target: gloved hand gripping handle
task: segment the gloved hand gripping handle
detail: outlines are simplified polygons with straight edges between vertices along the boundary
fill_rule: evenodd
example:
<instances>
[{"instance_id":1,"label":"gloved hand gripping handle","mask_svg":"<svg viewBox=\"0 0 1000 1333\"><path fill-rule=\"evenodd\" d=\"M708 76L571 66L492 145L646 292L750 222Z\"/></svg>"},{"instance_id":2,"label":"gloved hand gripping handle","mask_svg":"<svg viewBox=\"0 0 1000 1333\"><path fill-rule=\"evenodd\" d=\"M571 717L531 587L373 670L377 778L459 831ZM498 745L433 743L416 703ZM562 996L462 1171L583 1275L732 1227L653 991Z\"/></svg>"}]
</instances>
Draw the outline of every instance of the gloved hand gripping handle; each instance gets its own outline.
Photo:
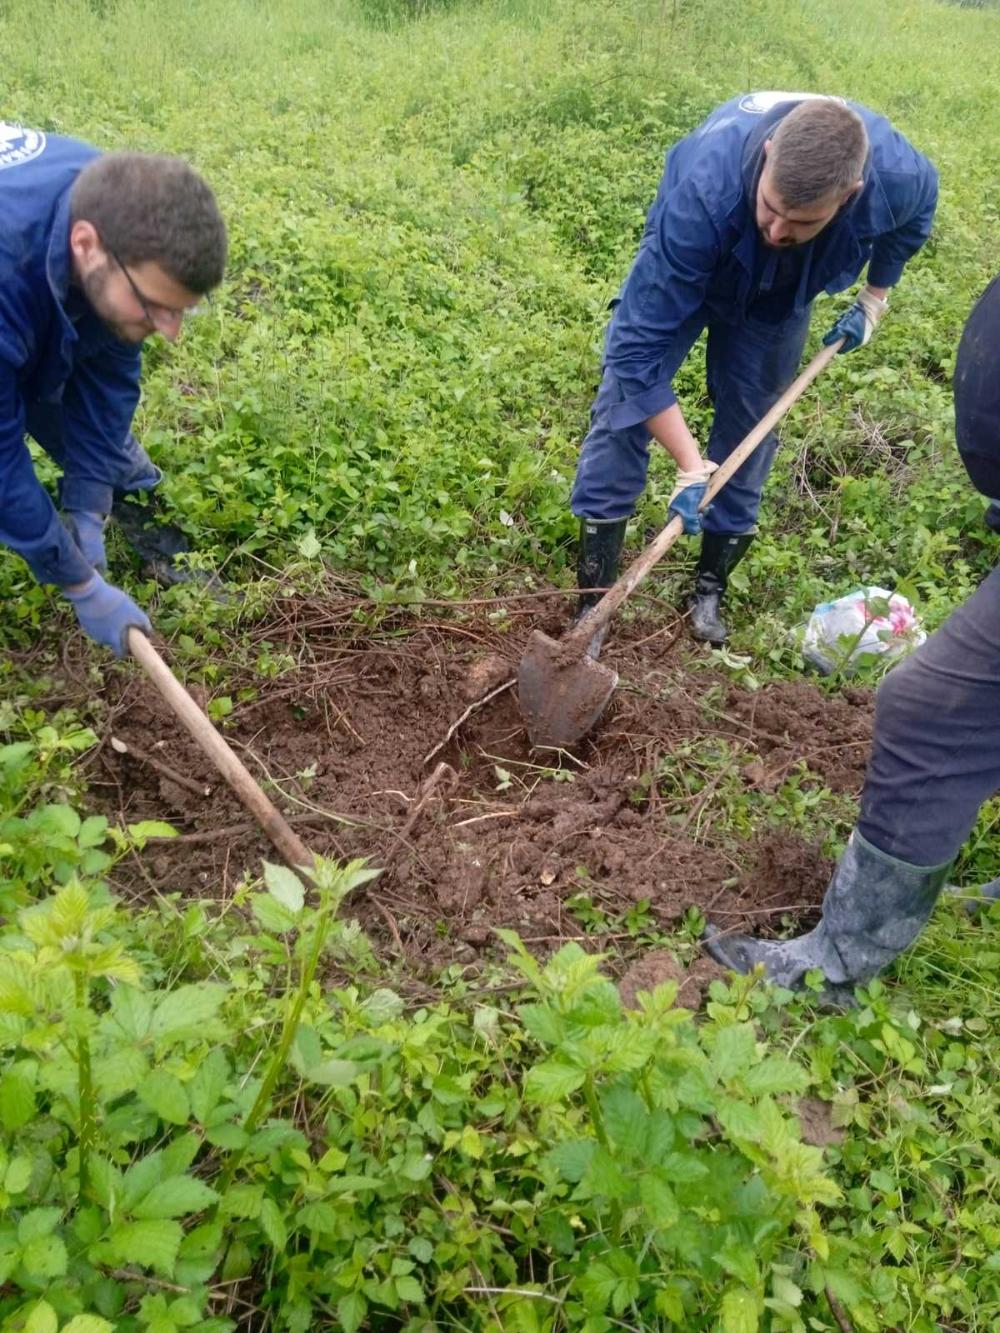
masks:
<instances>
[{"instance_id":1,"label":"gloved hand gripping handle","mask_svg":"<svg viewBox=\"0 0 1000 1333\"><path fill-rule=\"evenodd\" d=\"M620 606L644 579L683 532L683 519L678 516L672 518L653 541L630 566L626 572L580 620L570 633L560 641L563 660L568 661L584 653L592 638L613 616ZM765 415L714 473L699 507L702 512L813 381L841 349L842 339L821 349Z\"/></svg>"}]
</instances>

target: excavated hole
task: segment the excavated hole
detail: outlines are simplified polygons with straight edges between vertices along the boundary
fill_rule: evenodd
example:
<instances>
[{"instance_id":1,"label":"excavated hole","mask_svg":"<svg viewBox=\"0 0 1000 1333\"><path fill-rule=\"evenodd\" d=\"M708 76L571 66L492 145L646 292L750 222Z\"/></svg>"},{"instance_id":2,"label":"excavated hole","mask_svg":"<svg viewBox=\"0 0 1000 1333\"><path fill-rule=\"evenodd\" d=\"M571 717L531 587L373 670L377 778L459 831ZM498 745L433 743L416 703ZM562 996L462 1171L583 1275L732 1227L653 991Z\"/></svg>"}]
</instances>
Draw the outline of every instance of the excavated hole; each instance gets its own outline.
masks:
<instances>
[{"instance_id":1,"label":"excavated hole","mask_svg":"<svg viewBox=\"0 0 1000 1333\"><path fill-rule=\"evenodd\" d=\"M402 624L361 639L349 616L303 601L254 633L256 640L291 650L300 666L276 680L226 681L233 698L242 683L258 691L227 718L224 733L313 850L339 858L367 857L385 873L350 905L388 957L401 951L414 967L496 953L495 926L513 927L541 953L586 933L566 901L582 893L612 919L644 899L655 922L668 927L694 905L723 926L773 932L790 918L809 925L825 888L831 863L797 835L767 827L743 842L727 827L723 792L775 791L803 759L818 783L849 794L860 790L871 731L871 696L866 690L829 698L806 682L785 682L746 692L692 659L677 625L658 628L639 619L620 626L604 653L622 675L614 701L596 731L571 754L531 751L511 688L473 710L447 743L449 728L463 712L513 676L522 646L533 627L557 636L565 626L558 614L514 613L512 630L501 634L477 608L458 618ZM105 693L114 736L142 754L121 753L107 737L89 769L92 799L114 820L167 819L182 836L154 843L115 867L115 886L132 896L158 892L226 899L245 874L259 875L262 858L279 858L138 671L111 679ZM698 746L714 746L717 767L701 780ZM212 790L207 797L172 779L162 765Z\"/></svg>"}]
</instances>

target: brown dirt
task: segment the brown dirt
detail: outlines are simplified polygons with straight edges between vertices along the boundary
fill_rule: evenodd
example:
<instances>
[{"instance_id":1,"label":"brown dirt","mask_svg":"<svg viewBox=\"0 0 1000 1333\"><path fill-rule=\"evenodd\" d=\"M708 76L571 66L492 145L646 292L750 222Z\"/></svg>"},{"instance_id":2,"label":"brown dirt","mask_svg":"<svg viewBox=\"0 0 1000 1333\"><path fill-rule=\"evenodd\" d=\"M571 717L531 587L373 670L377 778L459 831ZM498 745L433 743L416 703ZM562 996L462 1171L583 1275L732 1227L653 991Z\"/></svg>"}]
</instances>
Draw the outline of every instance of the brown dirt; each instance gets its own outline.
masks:
<instances>
[{"instance_id":1,"label":"brown dirt","mask_svg":"<svg viewBox=\"0 0 1000 1333\"><path fill-rule=\"evenodd\" d=\"M732 713L750 724L759 755L753 775L756 784L768 789L779 785L799 761L805 761L811 772L818 774L831 789L838 792L857 792L863 777L871 742L872 726L872 691L852 687L840 695L827 695L805 681L774 682L753 693L730 688L729 706Z\"/></svg>"},{"instance_id":2,"label":"brown dirt","mask_svg":"<svg viewBox=\"0 0 1000 1333\"><path fill-rule=\"evenodd\" d=\"M819 1147L840 1146L846 1138L846 1130L833 1124L833 1105L813 1096L804 1096L796 1103L796 1114L799 1120L802 1142Z\"/></svg>"},{"instance_id":3,"label":"brown dirt","mask_svg":"<svg viewBox=\"0 0 1000 1333\"><path fill-rule=\"evenodd\" d=\"M686 967L679 963L668 950L654 950L644 954L629 967L618 984L622 1004L628 1008L639 1008L638 995L644 992L650 992L663 983L674 981L678 983L677 1004L696 1011L701 1005L704 995L712 981L726 976L726 970L708 957L698 958Z\"/></svg>"},{"instance_id":4,"label":"brown dirt","mask_svg":"<svg viewBox=\"0 0 1000 1333\"><path fill-rule=\"evenodd\" d=\"M494 927L512 926L542 951L569 938L588 939L566 901L581 893L612 918L644 899L657 923L668 927L694 905L727 927L779 928L788 915L807 922L826 886L830 863L795 836L768 831L742 847L715 806L719 778L685 785L691 746L720 736L732 758L726 773L748 788L776 789L802 761L809 769L804 782L859 792L870 733L871 697L860 691L831 699L806 682L775 684L749 694L716 675L679 636L680 625L623 624L602 655L622 674L612 705L592 735L571 753L531 752L513 689L502 690L480 709L474 703L512 677L529 630L564 631L561 616L512 611L513 628L502 634L478 607L433 623L386 625L364 638L342 609L298 601L253 637L293 653L300 666L276 680L224 678L234 700L243 684L257 693L236 704L223 732L312 849L341 859L364 855L385 872L351 907L388 948L414 960L472 959L495 946ZM101 809L117 820L167 819L182 837L150 844L115 870L118 888L228 898L244 874L258 875L262 858L279 859L137 669L111 676L105 688L108 730L90 769L91 792ZM173 780L149 759L213 789L207 798ZM144 753L121 753L109 743L112 735ZM450 726L472 705L474 709L445 744Z\"/></svg>"}]
</instances>

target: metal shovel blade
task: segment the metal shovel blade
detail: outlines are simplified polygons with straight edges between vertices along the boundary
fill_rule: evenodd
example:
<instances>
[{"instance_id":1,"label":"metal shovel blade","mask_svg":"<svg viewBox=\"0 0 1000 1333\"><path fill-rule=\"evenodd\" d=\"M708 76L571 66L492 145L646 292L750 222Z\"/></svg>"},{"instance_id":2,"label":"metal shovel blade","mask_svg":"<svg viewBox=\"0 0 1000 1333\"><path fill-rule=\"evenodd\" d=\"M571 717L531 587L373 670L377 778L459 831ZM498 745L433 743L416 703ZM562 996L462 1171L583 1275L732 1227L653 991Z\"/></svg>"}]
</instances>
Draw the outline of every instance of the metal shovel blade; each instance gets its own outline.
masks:
<instances>
[{"instance_id":1,"label":"metal shovel blade","mask_svg":"<svg viewBox=\"0 0 1000 1333\"><path fill-rule=\"evenodd\" d=\"M581 739L602 715L617 685L619 673L590 657L571 653L567 661L566 645L536 629L530 637L518 671L519 706L526 723L531 743L538 746L565 747Z\"/></svg>"}]
</instances>

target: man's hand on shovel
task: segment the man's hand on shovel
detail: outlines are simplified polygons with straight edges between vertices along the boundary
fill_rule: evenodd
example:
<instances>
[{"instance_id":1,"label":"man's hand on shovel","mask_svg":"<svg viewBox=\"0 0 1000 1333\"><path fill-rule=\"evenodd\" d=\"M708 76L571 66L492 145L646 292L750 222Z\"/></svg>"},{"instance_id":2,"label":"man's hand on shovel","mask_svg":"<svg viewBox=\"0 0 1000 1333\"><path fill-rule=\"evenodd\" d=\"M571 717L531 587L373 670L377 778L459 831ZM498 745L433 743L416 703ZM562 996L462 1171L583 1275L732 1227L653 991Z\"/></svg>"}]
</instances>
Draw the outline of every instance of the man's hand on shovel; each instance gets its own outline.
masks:
<instances>
[{"instance_id":1,"label":"man's hand on shovel","mask_svg":"<svg viewBox=\"0 0 1000 1333\"><path fill-rule=\"evenodd\" d=\"M703 512L701 505L705 495L711 475L718 468L718 464L708 460L702 460L697 468L686 470L678 470L674 488L668 502L668 512L671 518L678 517L682 520L684 533L691 536L698 535L702 529L701 516Z\"/></svg>"},{"instance_id":2,"label":"man's hand on shovel","mask_svg":"<svg viewBox=\"0 0 1000 1333\"><path fill-rule=\"evenodd\" d=\"M825 346L839 343L839 354L844 354L866 345L889 307L885 289L877 289L867 286L859 292L856 300L827 333L822 340Z\"/></svg>"},{"instance_id":3,"label":"man's hand on shovel","mask_svg":"<svg viewBox=\"0 0 1000 1333\"><path fill-rule=\"evenodd\" d=\"M715 474L706 488L702 477L673 496L669 523L604 595L559 642L537 629L532 632L518 669L518 699L532 745L564 748L580 740L601 716L617 684L617 673L588 655L589 644L685 529L685 513L675 506L688 490L701 488L700 504L713 497L723 487L843 345L843 336L821 350L717 470L706 465Z\"/></svg>"},{"instance_id":4,"label":"man's hand on shovel","mask_svg":"<svg viewBox=\"0 0 1000 1333\"><path fill-rule=\"evenodd\" d=\"M128 632L132 627L148 635L153 632L150 620L137 604L120 589L104 580L96 571L86 583L63 588L64 593L73 606L82 629L94 641L109 648L120 658L129 655Z\"/></svg>"}]
</instances>

